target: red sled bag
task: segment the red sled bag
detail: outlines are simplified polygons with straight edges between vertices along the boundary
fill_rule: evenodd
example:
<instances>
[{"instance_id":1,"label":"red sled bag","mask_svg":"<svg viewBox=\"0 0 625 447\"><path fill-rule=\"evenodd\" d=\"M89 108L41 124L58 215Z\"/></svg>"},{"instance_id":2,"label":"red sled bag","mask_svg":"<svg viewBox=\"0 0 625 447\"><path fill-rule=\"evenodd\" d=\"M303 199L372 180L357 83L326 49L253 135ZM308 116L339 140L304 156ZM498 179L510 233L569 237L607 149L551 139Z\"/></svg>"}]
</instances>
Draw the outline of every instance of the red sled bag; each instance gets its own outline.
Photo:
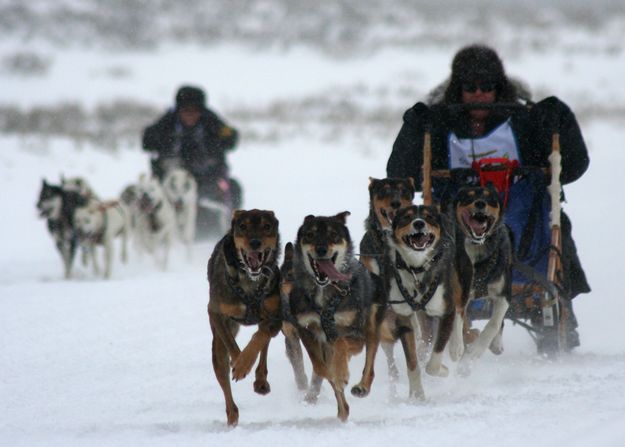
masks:
<instances>
[{"instance_id":1,"label":"red sled bag","mask_svg":"<svg viewBox=\"0 0 625 447\"><path fill-rule=\"evenodd\" d=\"M498 192L504 196L503 203L504 209L507 205L509 191L514 172L519 166L518 160L510 160L506 158L484 158L482 159L473 161L472 168L479 176L480 186L486 186L490 183L495 187Z\"/></svg>"}]
</instances>

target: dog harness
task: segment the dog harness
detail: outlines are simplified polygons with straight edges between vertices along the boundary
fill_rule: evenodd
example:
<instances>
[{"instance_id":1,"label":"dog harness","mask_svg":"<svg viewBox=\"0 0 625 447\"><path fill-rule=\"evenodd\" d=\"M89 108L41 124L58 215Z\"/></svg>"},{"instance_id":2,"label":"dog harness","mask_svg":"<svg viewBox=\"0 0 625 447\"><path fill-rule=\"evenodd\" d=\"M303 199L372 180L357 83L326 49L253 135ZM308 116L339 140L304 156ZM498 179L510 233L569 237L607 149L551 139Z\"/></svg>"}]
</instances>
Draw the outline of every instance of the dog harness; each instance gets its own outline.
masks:
<instances>
[{"instance_id":1,"label":"dog harness","mask_svg":"<svg viewBox=\"0 0 625 447\"><path fill-rule=\"evenodd\" d=\"M411 267L407 265L397 250L395 268L393 272L398 288L404 299L402 300L389 300L387 304L397 304L406 303L411 307L413 311L424 310L434 295L440 281L440 274L435 276L431 282L427 285L417 280L416 275L426 271L442 257L442 252L437 253L432 259L422 266L418 267ZM406 270L412 274L417 286L414 294L409 293L403 284L399 270ZM419 296L422 297L420 301L416 301Z\"/></svg>"},{"instance_id":2,"label":"dog harness","mask_svg":"<svg viewBox=\"0 0 625 447\"><path fill-rule=\"evenodd\" d=\"M312 294L304 293L304 296L310 307L319 315L321 327L328 341L335 341L338 337L338 331L336 327L336 323L334 317L339 306L343 301L343 299L349 295L351 291L350 283L344 285L335 281L333 281L329 284L336 289L338 293L332 296L326 301L322 307L318 306L314 299L312 298ZM352 332L354 332L354 336L360 336L358 329L354 328ZM362 313L360 309L357 310L361 319L362 319Z\"/></svg>"},{"instance_id":3,"label":"dog harness","mask_svg":"<svg viewBox=\"0 0 625 447\"><path fill-rule=\"evenodd\" d=\"M259 323L261 319L260 311L262 302L269 294L275 281L270 281L270 279L275 279L274 271L270 267L264 266L261 270L262 277L254 293L250 294L246 293L236 280L225 273L226 280L232 291L243 303L246 307L245 316L242 318L230 317L234 320L245 325L254 325Z\"/></svg>"}]
</instances>

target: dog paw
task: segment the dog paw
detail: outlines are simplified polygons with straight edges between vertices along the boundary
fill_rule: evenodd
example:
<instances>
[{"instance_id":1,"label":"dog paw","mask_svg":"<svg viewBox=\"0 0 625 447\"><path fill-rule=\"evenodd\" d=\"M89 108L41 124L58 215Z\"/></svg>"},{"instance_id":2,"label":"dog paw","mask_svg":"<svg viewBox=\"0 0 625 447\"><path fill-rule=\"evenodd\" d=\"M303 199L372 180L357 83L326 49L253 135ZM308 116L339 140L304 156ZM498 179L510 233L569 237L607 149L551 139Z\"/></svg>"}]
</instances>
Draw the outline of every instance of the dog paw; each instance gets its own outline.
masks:
<instances>
[{"instance_id":1,"label":"dog paw","mask_svg":"<svg viewBox=\"0 0 625 447\"><path fill-rule=\"evenodd\" d=\"M423 403L425 400L425 394L423 388L415 390L411 390L409 394L409 398L408 398L410 403L417 404Z\"/></svg>"},{"instance_id":2,"label":"dog paw","mask_svg":"<svg viewBox=\"0 0 625 447\"><path fill-rule=\"evenodd\" d=\"M428 375L436 377L446 377L449 375L449 371L447 367L443 365L442 364L438 366L428 363L426 366L425 370Z\"/></svg>"},{"instance_id":3,"label":"dog paw","mask_svg":"<svg viewBox=\"0 0 625 447\"><path fill-rule=\"evenodd\" d=\"M457 362L462 356L464 352L464 345L462 341L463 340L457 340L451 339L449 345L449 354L452 361Z\"/></svg>"},{"instance_id":4,"label":"dog paw","mask_svg":"<svg viewBox=\"0 0 625 447\"><path fill-rule=\"evenodd\" d=\"M304 397L304 401L308 404L313 405L317 404L319 395L318 393L312 392L310 392L310 391L306 393Z\"/></svg>"},{"instance_id":5,"label":"dog paw","mask_svg":"<svg viewBox=\"0 0 625 447\"><path fill-rule=\"evenodd\" d=\"M359 384L354 386L351 389L351 394L356 397L362 398L367 396L369 393L369 389L368 389L363 385Z\"/></svg>"},{"instance_id":6,"label":"dog paw","mask_svg":"<svg viewBox=\"0 0 625 447\"><path fill-rule=\"evenodd\" d=\"M480 334L480 330L476 328L472 328L465 331L464 336L464 341L467 345L472 343L476 341L478 338Z\"/></svg>"},{"instance_id":7,"label":"dog paw","mask_svg":"<svg viewBox=\"0 0 625 447\"><path fill-rule=\"evenodd\" d=\"M471 375L472 365L472 361L470 360L465 356L461 360L458 365L457 372L457 374L461 377L467 377Z\"/></svg>"},{"instance_id":8,"label":"dog paw","mask_svg":"<svg viewBox=\"0 0 625 447\"><path fill-rule=\"evenodd\" d=\"M235 362L234 360L232 371L232 376L233 380L238 381L246 377L246 376L251 370L254 364L255 358L248 356L243 355L239 355Z\"/></svg>"},{"instance_id":9,"label":"dog paw","mask_svg":"<svg viewBox=\"0 0 625 447\"><path fill-rule=\"evenodd\" d=\"M504 350L502 337L499 333L493 340L490 345L489 348L492 353L496 355L501 355Z\"/></svg>"},{"instance_id":10,"label":"dog paw","mask_svg":"<svg viewBox=\"0 0 625 447\"><path fill-rule=\"evenodd\" d=\"M259 379L254 382L254 390L257 394L264 395L270 393L271 389L270 384L265 380L263 380Z\"/></svg>"}]
</instances>

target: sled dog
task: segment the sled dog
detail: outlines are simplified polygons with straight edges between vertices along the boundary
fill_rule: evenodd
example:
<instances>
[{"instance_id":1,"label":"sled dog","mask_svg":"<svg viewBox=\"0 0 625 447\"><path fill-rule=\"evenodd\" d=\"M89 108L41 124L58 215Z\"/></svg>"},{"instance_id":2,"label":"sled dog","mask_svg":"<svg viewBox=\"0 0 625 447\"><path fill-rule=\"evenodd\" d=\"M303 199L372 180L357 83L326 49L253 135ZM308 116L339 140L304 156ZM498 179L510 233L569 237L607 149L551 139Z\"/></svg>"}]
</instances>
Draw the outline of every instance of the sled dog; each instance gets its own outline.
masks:
<instances>
[{"instance_id":1,"label":"sled dog","mask_svg":"<svg viewBox=\"0 0 625 447\"><path fill-rule=\"evenodd\" d=\"M415 194L415 187L413 178L387 178L381 179L369 178L369 214L365 222L366 231L360 243L360 259L371 273L379 288L384 291L388 290L388 285L394 266L391 265L387 241L387 236L392 230L392 224L398 210L412 204ZM382 349L385 354L390 378L394 380L398 378L398 372L393 352L394 344L397 340L397 319L390 307L388 307L380 331L380 340ZM407 335L415 335L416 325L419 323L413 322ZM422 331L430 326L428 321L422 321L420 327ZM429 341L430 331L423 339ZM401 329L406 331L406 326ZM424 346L419 350L425 350ZM428 317L421 317L424 320Z\"/></svg>"},{"instance_id":2,"label":"sled dog","mask_svg":"<svg viewBox=\"0 0 625 447\"><path fill-rule=\"evenodd\" d=\"M451 334L457 307L462 304L462 292L455 264L455 251L453 225L450 219L433 206L414 205L399 209L393 222L392 232L388 239L392 272L389 279L388 302L395 317L394 337L400 339L405 350L408 372L410 398L423 400L424 396L416 351L413 322L413 313L422 311L429 316L439 319L432 352L424 370L430 375L444 377L448 375L448 369L442 362L443 353Z\"/></svg>"},{"instance_id":3,"label":"sled dog","mask_svg":"<svg viewBox=\"0 0 625 447\"><path fill-rule=\"evenodd\" d=\"M98 246L102 246L104 251L104 278L110 278L113 258L114 240L119 235L122 239L122 247L121 258L124 263L127 262L127 233L128 227L126 214L118 202L112 201L110 202L91 202L87 205L76 209L73 217L75 229L80 243L89 246L92 253L92 260L96 271L99 270L95 249Z\"/></svg>"},{"instance_id":4,"label":"sled dog","mask_svg":"<svg viewBox=\"0 0 625 447\"><path fill-rule=\"evenodd\" d=\"M466 284L470 288L469 299L487 297L493 301L493 314L483 330L475 340L467 345L462 361L470 361L479 358L488 347L495 355L503 352L502 336L504 316L509 306L511 295L512 244L509 231L503 222L503 208L498 192L492 187L466 187L459 190L453 206L457 229L457 253L458 265ZM459 320L454 330L461 330L462 326Z\"/></svg>"},{"instance_id":5,"label":"sled dog","mask_svg":"<svg viewBox=\"0 0 625 447\"><path fill-rule=\"evenodd\" d=\"M73 262L78 245L78 241L73 222L73 215L76 208L87 204L88 200L75 191L64 191L60 185L49 184L44 178L36 206L41 217L46 219L48 230L54 241L63 261L64 273L66 279L71 278Z\"/></svg>"},{"instance_id":6,"label":"sled dog","mask_svg":"<svg viewBox=\"0 0 625 447\"><path fill-rule=\"evenodd\" d=\"M175 232L175 211L167 199L159 181L156 177L142 175L137 186L137 205L138 209L136 219L136 236L140 249L154 255L163 271L167 266L169 253ZM159 261L158 251L162 251Z\"/></svg>"},{"instance_id":7,"label":"sled dog","mask_svg":"<svg viewBox=\"0 0 625 447\"><path fill-rule=\"evenodd\" d=\"M232 378L237 381L243 379L250 371L260 353L260 360L255 372L254 391L263 395L270 392L270 386L267 380L267 356L270 339L280 331L281 319L278 258L280 247L278 221L273 212L255 209L247 211L240 210L234 211L230 230L217 244L208 262L209 297L208 312L212 334L212 361L214 370L224 395L226 406L227 424L233 426L238 424L239 412L232 395L229 370L232 365ZM257 325L258 328L245 348L241 351L235 339L240 325Z\"/></svg>"},{"instance_id":8,"label":"sled dog","mask_svg":"<svg viewBox=\"0 0 625 447\"><path fill-rule=\"evenodd\" d=\"M379 306L374 303L374 285L369 273L361 263L354 258L351 237L346 224L347 211L330 217L308 215L298 230L293 262L294 278L288 301L289 310L301 340L312 362L314 374L327 379L334 391L337 400L338 418L345 422L349 415L349 406L345 397L344 390L349 378L348 362L350 357L360 352L366 346L365 365L361 381L350 390L354 396L363 397L369 393L374 374L373 368L378 344L377 326Z\"/></svg>"},{"instance_id":9,"label":"sled dog","mask_svg":"<svg viewBox=\"0 0 625 447\"><path fill-rule=\"evenodd\" d=\"M191 256L192 250L192 245L195 239L198 194L197 189L197 182L189 172L181 168L175 168L167 172L162 183L165 194L174 208L176 221L177 232L183 242L186 246L188 255Z\"/></svg>"}]
</instances>

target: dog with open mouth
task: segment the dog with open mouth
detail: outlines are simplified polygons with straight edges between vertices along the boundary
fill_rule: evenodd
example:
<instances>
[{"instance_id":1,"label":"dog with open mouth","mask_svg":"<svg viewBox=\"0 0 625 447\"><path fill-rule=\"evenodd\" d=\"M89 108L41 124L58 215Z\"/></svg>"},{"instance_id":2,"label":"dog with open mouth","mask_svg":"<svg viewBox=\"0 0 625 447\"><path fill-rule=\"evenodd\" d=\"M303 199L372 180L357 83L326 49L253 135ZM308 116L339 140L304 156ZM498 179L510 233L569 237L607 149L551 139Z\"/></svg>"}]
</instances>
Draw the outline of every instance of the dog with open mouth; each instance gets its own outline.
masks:
<instances>
[{"instance_id":1,"label":"dog with open mouth","mask_svg":"<svg viewBox=\"0 0 625 447\"><path fill-rule=\"evenodd\" d=\"M388 282L394 267L391 265L387 246L387 236L392 230L392 224L397 212L401 208L412 205L416 191L413 178L390 178L378 179L370 177L368 189L369 193L369 214L365 222L366 231L360 243L360 260L371 273L376 283L383 291L388 290ZM421 331L420 338L425 341L421 350L426 351L426 343L431 340L431 323L423 313L419 313L419 322L414 322L409 326L402 326L389 306L380 328L380 344L387 360L389 375L392 382L398 378L398 372L393 351L398 338L397 334L404 332L414 335L418 325Z\"/></svg>"},{"instance_id":2,"label":"dog with open mouth","mask_svg":"<svg viewBox=\"0 0 625 447\"><path fill-rule=\"evenodd\" d=\"M400 339L404 348L408 372L410 399L423 400L425 395L423 390L417 356L415 338L411 331L415 312L421 312L439 320L431 355L424 369L429 375L443 377L448 376L448 369L442 362L443 353L451 335L457 308L462 308L464 299L459 277L455 264L455 241L452 221L435 206L413 205L399 209L393 223L392 232L388 239L391 263L394 267L389 283L388 296L388 303L396 318L396 337ZM454 342L461 344L461 339Z\"/></svg>"},{"instance_id":3,"label":"dog with open mouth","mask_svg":"<svg viewBox=\"0 0 625 447\"><path fill-rule=\"evenodd\" d=\"M272 211L254 209L250 210L236 210L233 214L230 230L216 245L208 263L209 298L208 312L212 334L212 362L215 373L223 392L226 404L227 423L231 426L238 425L239 412L232 395L229 370L232 365L232 378L237 381L242 379L249 373L260 353L260 359L255 372L254 391L262 395L270 393L270 386L267 380L267 356L270 339L279 333L282 323L279 286L280 280L278 261L280 247L279 222ZM240 325L257 325L258 329L242 351L235 339Z\"/></svg>"},{"instance_id":4,"label":"dog with open mouth","mask_svg":"<svg viewBox=\"0 0 625 447\"><path fill-rule=\"evenodd\" d=\"M492 315L484 328L476 339L467 345L463 358L464 367L468 367L470 361L478 359L488 347L495 355L503 352L502 336L503 320L510 303L512 282L511 277L513 258L510 232L503 222L503 206L498 192L494 187L466 187L459 190L453 203L453 209L456 221L457 233L457 263L469 288L468 299L487 297L494 302ZM460 324L453 330L460 330Z\"/></svg>"},{"instance_id":5,"label":"dog with open mouth","mask_svg":"<svg viewBox=\"0 0 625 447\"><path fill-rule=\"evenodd\" d=\"M312 363L314 374L328 380L334 391L337 401L338 417L342 422L348 419L349 409L344 392L349 376L348 364L349 358L365 349L366 355L362 379L350 390L354 396L363 397L369 393L374 374L373 367L378 344L378 329L379 313L383 310L375 301L375 288L369 272L354 256L351 238L345 222L349 212L345 211L334 216L307 216L298 230L293 262L293 283L288 299L288 309ZM309 391L308 401L317 400Z\"/></svg>"}]
</instances>

